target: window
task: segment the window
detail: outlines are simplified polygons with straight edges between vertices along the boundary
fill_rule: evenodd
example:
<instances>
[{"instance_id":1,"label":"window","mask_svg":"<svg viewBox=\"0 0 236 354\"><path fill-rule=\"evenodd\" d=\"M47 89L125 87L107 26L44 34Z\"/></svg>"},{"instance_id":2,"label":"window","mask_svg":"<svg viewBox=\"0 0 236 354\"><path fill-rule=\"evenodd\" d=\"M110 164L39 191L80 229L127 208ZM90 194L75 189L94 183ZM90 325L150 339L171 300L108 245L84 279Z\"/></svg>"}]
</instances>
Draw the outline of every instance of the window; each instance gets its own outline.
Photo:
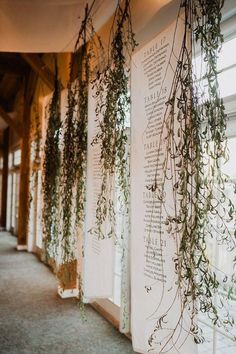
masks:
<instances>
[{"instance_id":1,"label":"window","mask_svg":"<svg viewBox=\"0 0 236 354\"><path fill-rule=\"evenodd\" d=\"M13 153L11 152L8 157L8 168L12 168L13 166Z\"/></svg>"},{"instance_id":2,"label":"window","mask_svg":"<svg viewBox=\"0 0 236 354\"><path fill-rule=\"evenodd\" d=\"M22 150L18 149L9 153L8 162L8 184L7 207L7 230L11 231L13 234L17 235L18 231L18 220L19 198L19 181L20 179L19 168L21 160L21 151Z\"/></svg>"},{"instance_id":3,"label":"window","mask_svg":"<svg viewBox=\"0 0 236 354\"><path fill-rule=\"evenodd\" d=\"M102 307L109 313L112 314L113 318L119 322L120 318L121 297L122 277L122 269L123 245L117 243L115 246L114 274L113 283L113 296L108 299L104 299L96 300L97 303ZM117 233L119 234L123 228L125 232L129 232L129 227L125 227L127 221L127 217L123 215L120 210L119 201L119 191L117 187L114 200L116 204L115 206L116 210L117 222ZM127 111L126 116L126 120L125 124L127 137L128 137L127 150L127 159L129 160L129 156L128 152L129 148L130 140L130 115ZM125 245L125 247L129 248L129 245ZM128 160L128 166L129 162Z\"/></svg>"},{"instance_id":4,"label":"window","mask_svg":"<svg viewBox=\"0 0 236 354\"><path fill-rule=\"evenodd\" d=\"M236 335L236 331L231 334L227 334L222 330L216 327L213 327L210 321L200 315L199 317L200 325L203 330L206 341L198 347L198 353L201 354L220 354L227 349L227 354L234 354L236 351L236 345L233 339L233 335ZM228 141L229 155L230 156L229 160L226 164L222 166L223 171L228 174L230 178L227 184L226 189L226 193L230 195L230 198L236 207L236 194L234 193L233 186L232 182L236 182L236 173L234 168L236 160L236 129L235 131L235 137L231 137ZM233 256L234 255L227 251L226 246L214 244L211 244L211 247L208 248L211 249L211 253L209 256L214 265L221 270L226 274L232 273ZM236 319L236 287L232 294L232 298L229 302L229 309ZM234 220L229 225L230 231L234 232ZM222 291L224 291L224 287L222 285ZM217 298L214 299L217 301Z\"/></svg>"},{"instance_id":5,"label":"window","mask_svg":"<svg viewBox=\"0 0 236 354\"><path fill-rule=\"evenodd\" d=\"M19 166L21 162L21 149L17 149L19 150L14 151L13 158L13 162L14 166Z\"/></svg>"},{"instance_id":6,"label":"window","mask_svg":"<svg viewBox=\"0 0 236 354\"><path fill-rule=\"evenodd\" d=\"M236 38L233 38L223 44L218 60L219 83L221 95L224 99L225 106L229 119L227 131L228 138L229 160L224 164L222 164L222 170L229 176L229 180L226 186L226 192L230 197L231 200L236 207L236 196L233 185L236 181L236 105L236 50ZM234 354L236 351L236 345L233 339L233 335L236 335L236 331L231 334L227 334L222 330L213 326L211 322L207 320L204 316L200 315L199 318L200 325L203 330L206 341L198 346L198 354L221 354L225 351L229 354ZM225 246L214 244L211 242L209 249L209 256L215 266L220 269L226 274L232 273L233 256L234 255L227 251ZM232 298L229 303L229 309L236 319L236 287L234 292L233 290ZM229 224L229 228L233 236L235 220ZM199 66L198 60L196 60L197 71L199 79L201 70ZM222 283L222 291L225 291L224 287Z\"/></svg>"}]
</instances>

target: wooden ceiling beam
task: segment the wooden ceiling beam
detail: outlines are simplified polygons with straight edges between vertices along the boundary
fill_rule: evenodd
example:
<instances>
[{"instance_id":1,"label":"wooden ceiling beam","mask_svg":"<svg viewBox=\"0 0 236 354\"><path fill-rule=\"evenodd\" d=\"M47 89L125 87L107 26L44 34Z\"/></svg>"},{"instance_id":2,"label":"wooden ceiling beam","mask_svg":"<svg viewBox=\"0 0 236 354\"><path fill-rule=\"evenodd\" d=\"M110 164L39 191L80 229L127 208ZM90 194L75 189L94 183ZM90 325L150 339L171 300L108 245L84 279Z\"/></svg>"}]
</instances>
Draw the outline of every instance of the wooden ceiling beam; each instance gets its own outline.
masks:
<instances>
[{"instance_id":1,"label":"wooden ceiling beam","mask_svg":"<svg viewBox=\"0 0 236 354\"><path fill-rule=\"evenodd\" d=\"M51 70L50 70L38 54L35 54L21 53L21 55L24 59L30 66L34 71L36 73L37 73L44 83L53 91L54 89L55 77Z\"/></svg>"},{"instance_id":2,"label":"wooden ceiling beam","mask_svg":"<svg viewBox=\"0 0 236 354\"><path fill-rule=\"evenodd\" d=\"M0 95L1 99L6 99L4 100L9 101L12 99L14 100L16 94L20 86L21 82L21 78L18 76L17 76L10 74L4 74L0 83Z\"/></svg>"},{"instance_id":3,"label":"wooden ceiling beam","mask_svg":"<svg viewBox=\"0 0 236 354\"><path fill-rule=\"evenodd\" d=\"M37 83L38 75L33 71L32 70L26 78L26 80L24 94L25 103L28 102L26 103L30 106L32 103L36 87Z\"/></svg>"},{"instance_id":4,"label":"wooden ceiling beam","mask_svg":"<svg viewBox=\"0 0 236 354\"><path fill-rule=\"evenodd\" d=\"M0 74L9 74L14 75L21 76L25 74L27 70L27 66L25 62L20 62L20 60L11 59L5 58L2 54L0 57Z\"/></svg>"},{"instance_id":5,"label":"wooden ceiling beam","mask_svg":"<svg viewBox=\"0 0 236 354\"><path fill-rule=\"evenodd\" d=\"M18 124L20 123L15 122L9 114L0 106L0 115L3 120L7 123L9 127L13 129L21 138L22 135L22 127Z\"/></svg>"}]
</instances>

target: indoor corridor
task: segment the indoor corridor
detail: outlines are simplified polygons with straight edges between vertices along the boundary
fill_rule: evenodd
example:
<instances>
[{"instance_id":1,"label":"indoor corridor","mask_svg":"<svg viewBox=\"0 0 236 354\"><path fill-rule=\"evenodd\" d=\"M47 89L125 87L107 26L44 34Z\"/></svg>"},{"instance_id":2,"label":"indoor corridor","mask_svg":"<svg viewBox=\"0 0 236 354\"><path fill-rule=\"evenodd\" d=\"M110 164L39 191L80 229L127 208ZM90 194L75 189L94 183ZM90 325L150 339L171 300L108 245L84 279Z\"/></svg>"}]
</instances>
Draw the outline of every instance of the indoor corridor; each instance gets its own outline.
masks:
<instances>
[{"instance_id":1,"label":"indoor corridor","mask_svg":"<svg viewBox=\"0 0 236 354\"><path fill-rule=\"evenodd\" d=\"M85 321L81 314L77 300L73 299L61 299L57 294L57 282L50 269L38 260L35 255L29 253L16 251L16 238L5 232L0 232L0 354L8 353L15 354L31 353L82 354L110 354L115 353L119 354L134 353L130 341L125 336L121 334L108 322L89 306L85 310Z\"/></svg>"},{"instance_id":2,"label":"indoor corridor","mask_svg":"<svg viewBox=\"0 0 236 354\"><path fill-rule=\"evenodd\" d=\"M236 0L0 0L0 354L236 354Z\"/></svg>"}]
</instances>

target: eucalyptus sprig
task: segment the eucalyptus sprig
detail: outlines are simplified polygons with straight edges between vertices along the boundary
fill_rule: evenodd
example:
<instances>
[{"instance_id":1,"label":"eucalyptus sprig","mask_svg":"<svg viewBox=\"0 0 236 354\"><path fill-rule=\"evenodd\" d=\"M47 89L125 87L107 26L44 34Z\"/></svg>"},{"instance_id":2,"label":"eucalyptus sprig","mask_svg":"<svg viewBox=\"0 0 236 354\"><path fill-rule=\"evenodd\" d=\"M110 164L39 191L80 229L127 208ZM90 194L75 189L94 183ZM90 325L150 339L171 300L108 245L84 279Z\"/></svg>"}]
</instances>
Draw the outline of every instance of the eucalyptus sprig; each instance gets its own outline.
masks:
<instances>
[{"instance_id":1,"label":"eucalyptus sprig","mask_svg":"<svg viewBox=\"0 0 236 354\"><path fill-rule=\"evenodd\" d=\"M42 217L43 221L44 245L46 262L50 259L55 259L59 242L58 232L59 234L59 197L60 175L61 157L59 143L61 123L60 116L60 96L61 92L60 87L60 83L58 77L58 70L56 65L55 83L53 95L48 110L48 120L46 136L45 149L44 154L45 154L43 166L43 182L42 186L43 194L43 208Z\"/></svg>"}]
</instances>

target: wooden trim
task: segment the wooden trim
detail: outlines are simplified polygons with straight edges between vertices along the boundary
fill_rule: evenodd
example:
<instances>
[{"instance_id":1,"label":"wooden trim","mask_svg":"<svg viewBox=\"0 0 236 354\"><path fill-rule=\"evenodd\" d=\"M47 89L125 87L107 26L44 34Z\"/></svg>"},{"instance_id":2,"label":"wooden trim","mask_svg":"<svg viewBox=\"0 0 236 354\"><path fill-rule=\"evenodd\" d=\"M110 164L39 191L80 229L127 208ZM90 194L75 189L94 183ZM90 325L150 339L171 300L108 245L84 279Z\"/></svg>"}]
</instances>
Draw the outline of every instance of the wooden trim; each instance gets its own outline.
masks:
<instances>
[{"instance_id":1,"label":"wooden trim","mask_svg":"<svg viewBox=\"0 0 236 354\"><path fill-rule=\"evenodd\" d=\"M109 322L116 328L119 329L119 321L107 311L99 304L96 302L92 302L94 303L90 303L91 308L92 307L100 314Z\"/></svg>"},{"instance_id":2,"label":"wooden trim","mask_svg":"<svg viewBox=\"0 0 236 354\"><path fill-rule=\"evenodd\" d=\"M23 245L27 244L28 231L29 215L29 189L30 167L30 126L31 118L30 114L31 114L30 104L25 100L24 105L24 129L22 139L21 157L20 172L20 182L19 205L19 209L18 232L18 245Z\"/></svg>"},{"instance_id":3,"label":"wooden trim","mask_svg":"<svg viewBox=\"0 0 236 354\"><path fill-rule=\"evenodd\" d=\"M9 145L9 128L7 128L4 132L3 139L3 143L4 147L3 152L3 160L2 179L2 190L1 209L1 226L5 228L6 228L7 205L7 197L8 177L8 165Z\"/></svg>"},{"instance_id":4,"label":"wooden trim","mask_svg":"<svg viewBox=\"0 0 236 354\"><path fill-rule=\"evenodd\" d=\"M118 320L107 310L101 305L95 301L91 303L88 304L94 309L103 317L109 322L117 329L119 330L119 320ZM120 333L126 336L129 340L133 340L132 339L131 333Z\"/></svg>"},{"instance_id":5,"label":"wooden trim","mask_svg":"<svg viewBox=\"0 0 236 354\"><path fill-rule=\"evenodd\" d=\"M53 91L54 90L55 82L55 76L52 72L40 57L40 56L36 54L20 53L23 58L30 66L34 71L42 80L49 88L49 89ZM62 90L64 88L61 83Z\"/></svg>"},{"instance_id":6,"label":"wooden trim","mask_svg":"<svg viewBox=\"0 0 236 354\"><path fill-rule=\"evenodd\" d=\"M8 171L9 175L11 173L16 173L20 171L20 165L16 166L12 166L11 169L10 167Z\"/></svg>"},{"instance_id":7,"label":"wooden trim","mask_svg":"<svg viewBox=\"0 0 236 354\"><path fill-rule=\"evenodd\" d=\"M21 55L23 58L30 66L34 71L51 90L53 90L54 86L54 76L52 73L43 61L39 56L40 55L35 54L21 53Z\"/></svg>"},{"instance_id":8,"label":"wooden trim","mask_svg":"<svg viewBox=\"0 0 236 354\"><path fill-rule=\"evenodd\" d=\"M15 122L9 114L0 106L0 115L1 117L10 127L11 128L21 137L22 135L22 128L19 124L19 122Z\"/></svg>"},{"instance_id":9,"label":"wooden trim","mask_svg":"<svg viewBox=\"0 0 236 354\"><path fill-rule=\"evenodd\" d=\"M9 147L9 153L13 153L17 150L21 149L21 143L18 141L16 142L10 146Z\"/></svg>"}]
</instances>

